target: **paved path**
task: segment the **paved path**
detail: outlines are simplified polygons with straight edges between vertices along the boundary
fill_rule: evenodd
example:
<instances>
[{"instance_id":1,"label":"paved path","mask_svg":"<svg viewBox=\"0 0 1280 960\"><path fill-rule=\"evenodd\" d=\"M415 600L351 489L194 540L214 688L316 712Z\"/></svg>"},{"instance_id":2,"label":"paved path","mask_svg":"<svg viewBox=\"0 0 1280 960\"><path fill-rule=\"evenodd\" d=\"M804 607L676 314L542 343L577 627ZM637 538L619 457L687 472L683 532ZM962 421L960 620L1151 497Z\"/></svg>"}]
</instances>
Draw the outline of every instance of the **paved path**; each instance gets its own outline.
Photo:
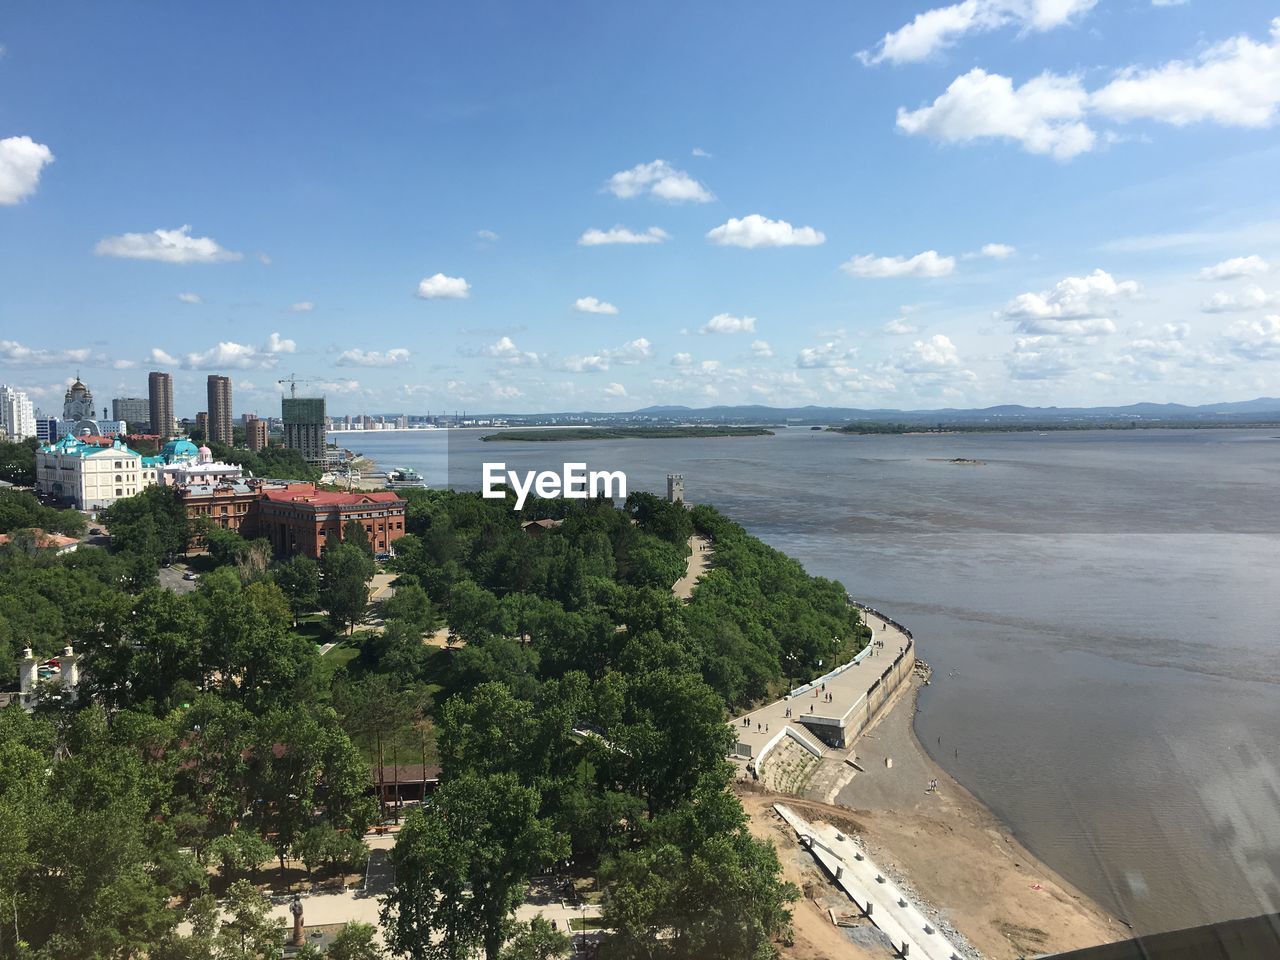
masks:
<instances>
[{"instance_id":1,"label":"paved path","mask_svg":"<svg viewBox=\"0 0 1280 960\"><path fill-rule=\"evenodd\" d=\"M872 642L881 641L884 649L877 648L859 665L850 668L827 682L825 690L819 689L792 698L788 696L739 716L730 725L738 741L750 746L752 757L758 757L762 748L789 724L793 724L813 743L821 745L820 741L797 721L810 713L828 716L843 714L859 701L909 639L899 629L865 610L862 614L865 623L872 629ZM827 704L823 698L828 692L833 696L832 702ZM788 707L794 712L791 720L786 717Z\"/></svg>"},{"instance_id":2,"label":"paved path","mask_svg":"<svg viewBox=\"0 0 1280 960\"><path fill-rule=\"evenodd\" d=\"M688 601L697 582L706 570L713 552L712 545L708 538L700 535L694 535L689 538L690 555L689 555L685 574L672 587L673 594L679 599Z\"/></svg>"}]
</instances>

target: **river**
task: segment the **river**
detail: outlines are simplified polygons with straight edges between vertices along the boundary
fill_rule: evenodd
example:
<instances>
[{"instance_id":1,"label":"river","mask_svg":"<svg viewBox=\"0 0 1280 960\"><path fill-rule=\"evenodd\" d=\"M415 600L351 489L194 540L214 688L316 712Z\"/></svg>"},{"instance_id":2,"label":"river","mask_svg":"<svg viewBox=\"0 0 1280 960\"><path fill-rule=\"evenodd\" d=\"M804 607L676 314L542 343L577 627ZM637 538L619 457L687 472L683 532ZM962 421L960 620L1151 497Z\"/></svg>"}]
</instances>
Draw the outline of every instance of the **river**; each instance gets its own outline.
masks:
<instances>
[{"instance_id":1,"label":"river","mask_svg":"<svg viewBox=\"0 0 1280 960\"><path fill-rule=\"evenodd\" d=\"M446 459L455 485L478 489L481 461L503 461L522 470L584 460L593 469L623 469L632 488L663 492L668 471L684 475L687 501L713 503L763 539L911 627L936 681L922 692L916 726L919 739L940 764L996 812L1039 857L1144 933L1280 909L1280 438L1275 430L1164 430L844 437L801 427L760 438L480 443L483 431L343 433L332 438L386 466L412 466L438 485Z\"/></svg>"}]
</instances>

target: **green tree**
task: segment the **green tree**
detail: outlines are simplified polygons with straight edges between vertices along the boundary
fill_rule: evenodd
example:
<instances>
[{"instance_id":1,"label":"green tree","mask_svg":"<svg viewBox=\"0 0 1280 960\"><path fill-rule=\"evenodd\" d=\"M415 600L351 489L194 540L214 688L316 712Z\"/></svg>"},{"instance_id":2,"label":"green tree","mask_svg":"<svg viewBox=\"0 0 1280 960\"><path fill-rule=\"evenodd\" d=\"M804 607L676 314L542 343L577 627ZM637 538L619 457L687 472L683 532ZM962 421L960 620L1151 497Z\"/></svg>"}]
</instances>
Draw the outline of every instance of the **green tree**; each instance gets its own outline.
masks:
<instances>
[{"instance_id":1,"label":"green tree","mask_svg":"<svg viewBox=\"0 0 1280 960\"><path fill-rule=\"evenodd\" d=\"M288 602L295 627L299 617L315 610L320 605L320 568L316 561L309 556L298 554L277 564L272 573L273 579L283 592Z\"/></svg>"},{"instance_id":2,"label":"green tree","mask_svg":"<svg viewBox=\"0 0 1280 960\"><path fill-rule=\"evenodd\" d=\"M224 878L229 878L238 872L248 873L251 877L256 876L259 868L273 857L274 851L272 847L257 831L247 827L241 827L228 834L217 837L207 845L207 857L220 865Z\"/></svg>"},{"instance_id":3,"label":"green tree","mask_svg":"<svg viewBox=\"0 0 1280 960\"><path fill-rule=\"evenodd\" d=\"M425 590L415 582L396 583L394 594L382 603L382 614L385 621L401 621L421 634L433 629L436 621L436 613Z\"/></svg>"},{"instance_id":4,"label":"green tree","mask_svg":"<svg viewBox=\"0 0 1280 960\"><path fill-rule=\"evenodd\" d=\"M428 807L410 813L391 853L396 876L383 907L382 921L391 950L418 960L460 960L481 946L488 960L497 960L512 914L523 898L526 881L535 871L567 855L569 843L539 816L540 796L535 789L522 785L515 774L504 773L488 776L466 774L441 786Z\"/></svg>"},{"instance_id":5,"label":"green tree","mask_svg":"<svg viewBox=\"0 0 1280 960\"><path fill-rule=\"evenodd\" d=\"M154 566L163 560L186 552L190 535L190 528L184 507L172 488L154 485L133 496L118 500L104 511L103 519L112 538L112 550L136 554L147 559Z\"/></svg>"},{"instance_id":6,"label":"green tree","mask_svg":"<svg viewBox=\"0 0 1280 960\"><path fill-rule=\"evenodd\" d=\"M350 633L354 631L354 625L362 619L368 607L368 584L376 570L371 556L359 547L348 543L328 545L323 552L320 563L321 583L319 600L336 626L347 626Z\"/></svg>"},{"instance_id":7,"label":"green tree","mask_svg":"<svg viewBox=\"0 0 1280 960\"><path fill-rule=\"evenodd\" d=\"M374 941L376 930L372 924L349 922L330 944L326 953L327 960L380 960L384 955Z\"/></svg>"},{"instance_id":8,"label":"green tree","mask_svg":"<svg viewBox=\"0 0 1280 960\"><path fill-rule=\"evenodd\" d=\"M551 923L541 916L535 916L526 923L520 923L503 948L500 956L502 960L554 960L567 956L573 946L571 936L552 927Z\"/></svg>"},{"instance_id":9,"label":"green tree","mask_svg":"<svg viewBox=\"0 0 1280 960\"><path fill-rule=\"evenodd\" d=\"M346 521L342 528L342 542L358 547L372 557L373 550L368 534L363 524L358 520L353 518Z\"/></svg>"},{"instance_id":10,"label":"green tree","mask_svg":"<svg viewBox=\"0 0 1280 960\"><path fill-rule=\"evenodd\" d=\"M40 443L34 437L21 441L0 441L0 480L18 486L35 486L35 451Z\"/></svg>"},{"instance_id":11,"label":"green tree","mask_svg":"<svg viewBox=\"0 0 1280 960\"><path fill-rule=\"evenodd\" d=\"M216 960L280 960L284 955L285 927L276 922L270 913L271 903L246 880L238 880L230 888L225 912L228 917L216 934Z\"/></svg>"}]
</instances>

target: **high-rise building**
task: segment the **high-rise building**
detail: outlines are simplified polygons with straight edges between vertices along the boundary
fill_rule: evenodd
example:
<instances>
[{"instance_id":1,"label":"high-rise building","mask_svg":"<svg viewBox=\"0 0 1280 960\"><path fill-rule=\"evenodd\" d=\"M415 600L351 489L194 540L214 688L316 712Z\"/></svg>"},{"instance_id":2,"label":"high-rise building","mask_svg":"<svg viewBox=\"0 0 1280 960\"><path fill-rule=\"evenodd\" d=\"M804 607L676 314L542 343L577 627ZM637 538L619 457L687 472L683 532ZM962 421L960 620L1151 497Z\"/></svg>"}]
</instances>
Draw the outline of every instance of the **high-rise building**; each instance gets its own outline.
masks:
<instances>
[{"instance_id":1,"label":"high-rise building","mask_svg":"<svg viewBox=\"0 0 1280 960\"><path fill-rule=\"evenodd\" d=\"M171 375L163 372L151 372L148 379L149 395L149 430L163 441L172 437L174 432L173 396Z\"/></svg>"},{"instance_id":2,"label":"high-rise building","mask_svg":"<svg viewBox=\"0 0 1280 960\"><path fill-rule=\"evenodd\" d=\"M33 405L26 392L4 385L0 385L0 424L10 441L18 441L38 435Z\"/></svg>"},{"instance_id":3,"label":"high-rise building","mask_svg":"<svg viewBox=\"0 0 1280 960\"><path fill-rule=\"evenodd\" d=\"M326 429L325 398L284 397L282 401L282 413L285 447L298 450L308 462L322 462L325 458Z\"/></svg>"},{"instance_id":4,"label":"high-rise building","mask_svg":"<svg viewBox=\"0 0 1280 960\"><path fill-rule=\"evenodd\" d=\"M230 446L233 442L232 411L232 386L230 378L218 375L209 375L208 380L208 429L206 435L206 442L216 442Z\"/></svg>"},{"instance_id":5,"label":"high-rise building","mask_svg":"<svg viewBox=\"0 0 1280 960\"><path fill-rule=\"evenodd\" d=\"M207 444L209 433L209 414L205 411L199 411L196 416L195 425L195 431L199 432Z\"/></svg>"},{"instance_id":6,"label":"high-rise building","mask_svg":"<svg viewBox=\"0 0 1280 960\"><path fill-rule=\"evenodd\" d=\"M268 444L268 422L255 416L245 420L246 439L247 445L250 450L255 452L264 449Z\"/></svg>"},{"instance_id":7,"label":"high-rise building","mask_svg":"<svg viewBox=\"0 0 1280 960\"><path fill-rule=\"evenodd\" d=\"M111 419L118 421L125 421L130 432L137 433L142 433L149 427L150 403L148 398L126 397L113 399Z\"/></svg>"}]
</instances>

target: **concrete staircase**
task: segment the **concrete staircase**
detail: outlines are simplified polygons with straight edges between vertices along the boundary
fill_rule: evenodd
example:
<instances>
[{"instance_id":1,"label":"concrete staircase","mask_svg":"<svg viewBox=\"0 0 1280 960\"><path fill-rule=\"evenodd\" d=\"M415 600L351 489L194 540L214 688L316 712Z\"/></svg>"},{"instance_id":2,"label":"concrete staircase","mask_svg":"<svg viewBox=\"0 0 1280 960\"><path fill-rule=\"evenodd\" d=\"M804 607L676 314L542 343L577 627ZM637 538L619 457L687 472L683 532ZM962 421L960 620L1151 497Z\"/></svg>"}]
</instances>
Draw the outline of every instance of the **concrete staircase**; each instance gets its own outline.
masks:
<instances>
[{"instance_id":1,"label":"concrete staircase","mask_svg":"<svg viewBox=\"0 0 1280 960\"><path fill-rule=\"evenodd\" d=\"M763 764L761 779L765 786L777 791L801 796L809 780L821 764L821 760L795 740L787 735L767 755Z\"/></svg>"}]
</instances>

